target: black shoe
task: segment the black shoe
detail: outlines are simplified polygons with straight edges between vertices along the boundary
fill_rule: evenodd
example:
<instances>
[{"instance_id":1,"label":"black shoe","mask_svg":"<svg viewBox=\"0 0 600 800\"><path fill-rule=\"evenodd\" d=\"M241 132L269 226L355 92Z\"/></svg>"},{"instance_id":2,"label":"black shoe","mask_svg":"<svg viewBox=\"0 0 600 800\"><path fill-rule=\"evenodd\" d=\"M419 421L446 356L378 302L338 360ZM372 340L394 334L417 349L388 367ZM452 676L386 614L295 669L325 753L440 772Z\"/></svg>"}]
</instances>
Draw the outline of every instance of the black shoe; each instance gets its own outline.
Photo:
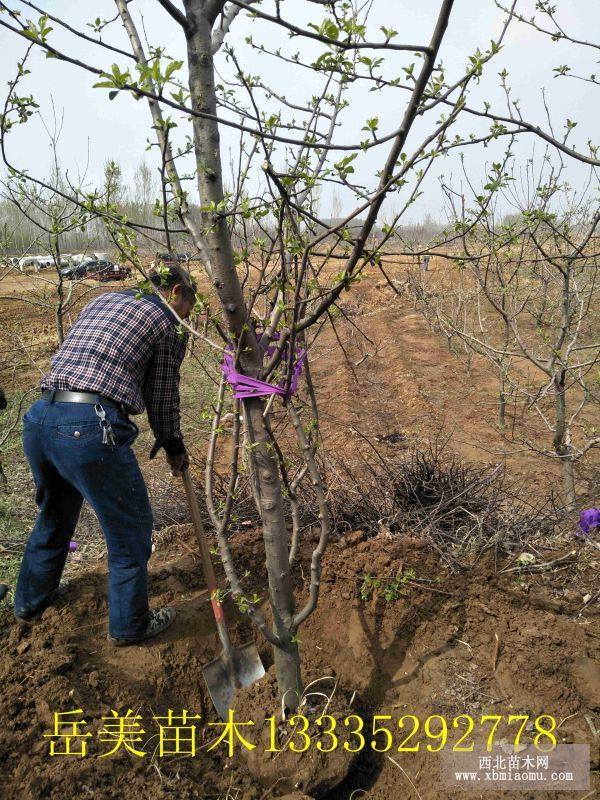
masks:
<instances>
[{"instance_id":1,"label":"black shoe","mask_svg":"<svg viewBox=\"0 0 600 800\"><path fill-rule=\"evenodd\" d=\"M162 608L150 611L150 618L146 629L142 635L131 639L125 639L113 637L109 634L107 638L114 646L126 646L147 640L153 638L161 633L169 627L174 621L176 614L174 609L167 607Z\"/></svg>"},{"instance_id":2,"label":"black shoe","mask_svg":"<svg viewBox=\"0 0 600 800\"><path fill-rule=\"evenodd\" d=\"M29 623L38 620L46 609L55 603L56 600L62 598L67 592L69 588L69 580L61 580L59 585L57 588L43 605L34 611L30 611L19 614L15 611L14 614L16 620L20 622Z\"/></svg>"},{"instance_id":3,"label":"black shoe","mask_svg":"<svg viewBox=\"0 0 600 800\"><path fill-rule=\"evenodd\" d=\"M33 612L20 615L14 612L14 616L16 621L22 623L26 623L28 624L37 620L40 618L45 608L44 609Z\"/></svg>"}]
</instances>

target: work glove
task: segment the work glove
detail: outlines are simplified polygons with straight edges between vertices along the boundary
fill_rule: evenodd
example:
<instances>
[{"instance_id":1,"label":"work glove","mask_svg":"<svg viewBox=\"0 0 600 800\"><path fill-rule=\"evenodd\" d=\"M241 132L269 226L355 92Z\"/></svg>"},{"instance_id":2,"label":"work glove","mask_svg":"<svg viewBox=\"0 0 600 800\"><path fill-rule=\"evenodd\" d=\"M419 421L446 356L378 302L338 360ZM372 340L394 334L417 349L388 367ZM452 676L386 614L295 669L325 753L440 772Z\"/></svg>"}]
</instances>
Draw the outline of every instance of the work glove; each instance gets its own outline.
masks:
<instances>
[{"instance_id":1,"label":"work glove","mask_svg":"<svg viewBox=\"0 0 600 800\"><path fill-rule=\"evenodd\" d=\"M166 456L169 465L173 476L179 476L189 465L189 460L185 446L182 439L178 437L172 437L156 440L149 454L149 459L152 460L156 455L160 449L164 449Z\"/></svg>"},{"instance_id":2,"label":"work glove","mask_svg":"<svg viewBox=\"0 0 600 800\"><path fill-rule=\"evenodd\" d=\"M173 436L174 437L157 438L149 453L149 460L153 459L162 448L167 455L174 455L187 452L185 446L181 437Z\"/></svg>"},{"instance_id":3,"label":"work glove","mask_svg":"<svg viewBox=\"0 0 600 800\"><path fill-rule=\"evenodd\" d=\"M166 454L167 461L171 470L171 473L175 478L181 475L183 471L189 467L189 458L187 452L185 452L172 455Z\"/></svg>"}]
</instances>

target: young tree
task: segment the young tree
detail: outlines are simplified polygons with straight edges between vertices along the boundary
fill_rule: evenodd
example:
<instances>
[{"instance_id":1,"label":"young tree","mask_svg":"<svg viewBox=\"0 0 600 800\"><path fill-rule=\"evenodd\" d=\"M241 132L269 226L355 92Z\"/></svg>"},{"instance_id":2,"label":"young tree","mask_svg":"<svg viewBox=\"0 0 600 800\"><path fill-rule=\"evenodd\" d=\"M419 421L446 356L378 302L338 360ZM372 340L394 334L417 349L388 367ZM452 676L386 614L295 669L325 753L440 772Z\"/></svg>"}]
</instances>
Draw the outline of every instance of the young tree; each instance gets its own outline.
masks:
<instances>
[{"instance_id":1,"label":"young tree","mask_svg":"<svg viewBox=\"0 0 600 800\"><path fill-rule=\"evenodd\" d=\"M112 24L98 18L92 24L94 35L77 29L73 20L62 19L24 1L44 15L33 22L1 2L1 26L89 76L114 99L125 94L147 101L161 159L163 196L157 211L166 235L187 233L213 289L201 302L208 310L205 340L220 336L219 351L231 359L220 390L207 463L207 499L231 592L273 645L278 682L284 705L294 709L302 691L297 629L315 609L319 595L321 564L330 529L324 484L317 463L316 395L310 379L309 357L312 344L325 322L333 318L341 295L368 269L377 269L381 248L389 241L407 208L413 203L436 158L455 149L477 146L518 133L535 133L573 157L597 164L595 155L584 155L519 117L503 118L488 105L469 107L468 93L500 50L511 14L487 51L476 50L450 78L438 57L454 4L452 0L441 0L428 43L401 43L392 21L374 31L369 16L373 5L343 1L305 0L293 18L285 15L289 4L215 0L157 0L167 19L178 28L185 44L185 58L172 57L160 46L144 45L135 17L135 3L115 0L118 18L127 32L128 47L105 40ZM271 617L269 625L237 575L226 534L238 484L240 449L245 453L262 527ZM310 480L320 508L320 538L311 555L311 578L304 604L296 610L291 578L291 561L298 552L297 490L303 478ZM221 415L227 402L233 407L232 456L227 496L220 509L212 497L212 468ZM88 196L84 207L104 216L122 250L139 266L134 245L136 222L123 218L115 206ZM295 72L297 88L309 83L306 97L288 98L273 69L258 74L243 63L248 53ZM354 210L330 226L319 217L317 201L321 190L342 190ZM225 183L220 140L224 128L239 132L239 158L229 187ZM381 245L368 240L387 196L399 193L402 208L387 227ZM194 214L177 160L193 150L200 214ZM339 134L352 106L364 107L365 95L371 102L357 138ZM273 423L285 414L291 422L305 464L291 465L293 451ZM54 44L52 26L86 42L86 55L81 59ZM32 98L17 93L18 78L8 103L9 118L26 117ZM467 114L486 126L467 138L449 131ZM306 371L308 402L304 406L294 390L301 363ZM393 129L382 131L379 108L399 108ZM244 26L244 44L228 46L227 35L233 25ZM108 71L98 66L98 56L107 52L119 61ZM286 527L286 504L294 525L291 542ZM183 142L175 139L187 124L192 130ZM232 383L238 396L231 400L226 383ZM289 40L299 45L298 53L290 53ZM4 160L11 165L3 133ZM238 410L243 413L243 439Z\"/></svg>"},{"instance_id":2,"label":"young tree","mask_svg":"<svg viewBox=\"0 0 600 800\"><path fill-rule=\"evenodd\" d=\"M62 343L65 336L65 317L72 305L73 297L73 284L64 278L61 270L70 263L64 258L68 237L73 241L72 234L86 228L94 217L77 203L67 197L66 192L70 187L62 173L57 155L57 136L55 132L50 138L54 158L51 173L45 186L30 184L22 174L10 174L0 185L2 189L0 195L8 205L13 206L28 223L29 233L27 240L26 251L33 247L46 258L50 267L49 273L39 273L40 265L36 265L31 274L31 279L37 290L34 294L24 293L12 297L52 310L58 343ZM13 259L9 265L13 274L20 270L20 259ZM13 244L13 252L23 256L23 250L15 250Z\"/></svg>"},{"instance_id":3,"label":"young tree","mask_svg":"<svg viewBox=\"0 0 600 800\"><path fill-rule=\"evenodd\" d=\"M505 430L507 396L522 404L523 414L534 414L550 437L546 447L537 439L513 429L504 433L561 465L566 506L573 508L576 500L576 466L591 449L600 446L600 437L593 420L600 400L597 376L600 354L597 306L600 298L598 252L600 211L593 196L598 180L591 172L589 192L575 193L563 179L564 166L553 166L547 154L537 169L532 159L518 184L514 173L505 162L494 170L495 192L519 212L501 218L495 201L474 227L467 224L469 205L462 196L454 203L455 226L466 230L461 240L459 276L442 276L434 289L421 285L420 306L448 337L458 337L468 349L485 356L493 364L499 378L499 425Z\"/></svg>"},{"instance_id":4,"label":"young tree","mask_svg":"<svg viewBox=\"0 0 600 800\"><path fill-rule=\"evenodd\" d=\"M157 195L158 188L157 185L157 176L153 173L152 169L146 160L141 160L134 173L134 191L133 200L139 207L142 212L146 212L152 206Z\"/></svg>"}]
</instances>

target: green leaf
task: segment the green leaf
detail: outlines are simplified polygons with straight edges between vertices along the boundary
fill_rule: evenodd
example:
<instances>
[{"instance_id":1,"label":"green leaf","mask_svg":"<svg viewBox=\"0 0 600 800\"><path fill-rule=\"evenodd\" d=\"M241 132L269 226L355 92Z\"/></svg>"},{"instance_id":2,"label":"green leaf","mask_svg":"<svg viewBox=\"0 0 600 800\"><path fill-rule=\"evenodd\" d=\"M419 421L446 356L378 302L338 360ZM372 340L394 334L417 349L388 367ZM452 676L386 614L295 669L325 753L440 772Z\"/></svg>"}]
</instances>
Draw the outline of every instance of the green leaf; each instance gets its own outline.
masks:
<instances>
[{"instance_id":1,"label":"green leaf","mask_svg":"<svg viewBox=\"0 0 600 800\"><path fill-rule=\"evenodd\" d=\"M321 27L321 31L323 35L331 39L338 40L339 36L339 29L332 20L325 20Z\"/></svg>"},{"instance_id":2,"label":"green leaf","mask_svg":"<svg viewBox=\"0 0 600 800\"><path fill-rule=\"evenodd\" d=\"M399 33L395 30L391 28L388 28L382 25L380 28L383 32L385 36L388 41L393 38Z\"/></svg>"},{"instance_id":3,"label":"green leaf","mask_svg":"<svg viewBox=\"0 0 600 800\"><path fill-rule=\"evenodd\" d=\"M379 123L379 118L375 117L367 120L365 126L363 126L362 130L366 130L374 133L378 129Z\"/></svg>"}]
</instances>

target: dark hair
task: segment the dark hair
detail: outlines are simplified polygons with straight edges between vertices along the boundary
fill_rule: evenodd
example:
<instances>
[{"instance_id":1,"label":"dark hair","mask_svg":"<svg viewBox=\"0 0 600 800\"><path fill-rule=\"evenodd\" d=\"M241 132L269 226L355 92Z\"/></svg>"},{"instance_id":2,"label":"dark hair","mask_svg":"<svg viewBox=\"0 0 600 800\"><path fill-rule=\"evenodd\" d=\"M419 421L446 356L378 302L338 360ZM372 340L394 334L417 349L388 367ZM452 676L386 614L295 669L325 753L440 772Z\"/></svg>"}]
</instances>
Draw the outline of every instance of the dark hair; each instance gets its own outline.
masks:
<instances>
[{"instance_id":1,"label":"dark hair","mask_svg":"<svg viewBox=\"0 0 600 800\"><path fill-rule=\"evenodd\" d=\"M158 270L153 270L148 276L150 281L155 287L163 289L171 289L176 285L181 285L185 298L191 301L195 301L197 288L196 284L187 271L177 264L169 263L164 265Z\"/></svg>"}]
</instances>

